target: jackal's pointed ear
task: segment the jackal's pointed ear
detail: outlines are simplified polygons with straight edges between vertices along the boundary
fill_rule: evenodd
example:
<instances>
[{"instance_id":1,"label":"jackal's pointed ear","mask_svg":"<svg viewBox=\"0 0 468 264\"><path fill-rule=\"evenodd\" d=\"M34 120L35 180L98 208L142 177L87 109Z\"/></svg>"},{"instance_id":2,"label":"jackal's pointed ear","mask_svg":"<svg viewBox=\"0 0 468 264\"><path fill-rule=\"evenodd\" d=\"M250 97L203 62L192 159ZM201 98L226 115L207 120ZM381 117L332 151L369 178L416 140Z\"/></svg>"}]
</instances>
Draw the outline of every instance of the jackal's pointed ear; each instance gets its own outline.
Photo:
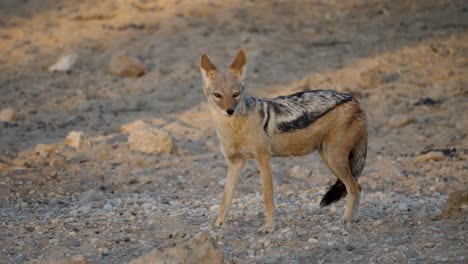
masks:
<instances>
[{"instance_id":1,"label":"jackal's pointed ear","mask_svg":"<svg viewBox=\"0 0 468 264\"><path fill-rule=\"evenodd\" d=\"M211 61L209 59L207 55L204 54L201 56L200 67L203 78L204 83L208 83L210 78L217 73L218 73L218 71Z\"/></svg>"},{"instance_id":2,"label":"jackal's pointed ear","mask_svg":"<svg viewBox=\"0 0 468 264\"><path fill-rule=\"evenodd\" d=\"M243 80L245 76L246 62L246 56L244 51L242 50L240 50L233 61L229 68L229 72L230 71L236 75L237 75L239 79Z\"/></svg>"}]
</instances>

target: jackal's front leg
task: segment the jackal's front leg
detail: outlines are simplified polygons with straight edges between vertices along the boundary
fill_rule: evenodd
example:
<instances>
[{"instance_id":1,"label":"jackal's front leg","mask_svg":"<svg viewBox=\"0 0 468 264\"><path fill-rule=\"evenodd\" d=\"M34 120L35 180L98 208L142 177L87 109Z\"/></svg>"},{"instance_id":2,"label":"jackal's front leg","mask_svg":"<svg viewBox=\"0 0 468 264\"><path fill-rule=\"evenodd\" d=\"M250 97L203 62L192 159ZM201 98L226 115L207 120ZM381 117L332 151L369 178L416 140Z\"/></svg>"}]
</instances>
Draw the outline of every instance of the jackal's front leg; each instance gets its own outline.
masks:
<instances>
[{"instance_id":1,"label":"jackal's front leg","mask_svg":"<svg viewBox=\"0 0 468 264\"><path fill-rule=\"evenodd\" d=\"M262 180L262 187L264 200L266 221L265 225L259 229L259 232L264 233L273 232L275 228L274 218L275 210L274 199L273 182L273 178L271 170L270 161L271 157L267 154L260 154L256 160L259 167Z\"/></svg>"},{"instance_id":2,"label":"jackal's front leg","mask_svg":"<svg viewBox=\"0 0 468 264\"><path fill-rule=\"evenodd\" d=\"M230 207L232 202L233 196L236 190L237 185L241 174L245 164L245 160L241 159L231 159L227 158L228 166L228 172L226 181L224 186L224 190L221 204L218 217L215 223L215 226L222 226L228 213Z\"/></svg>"}]
</instances>

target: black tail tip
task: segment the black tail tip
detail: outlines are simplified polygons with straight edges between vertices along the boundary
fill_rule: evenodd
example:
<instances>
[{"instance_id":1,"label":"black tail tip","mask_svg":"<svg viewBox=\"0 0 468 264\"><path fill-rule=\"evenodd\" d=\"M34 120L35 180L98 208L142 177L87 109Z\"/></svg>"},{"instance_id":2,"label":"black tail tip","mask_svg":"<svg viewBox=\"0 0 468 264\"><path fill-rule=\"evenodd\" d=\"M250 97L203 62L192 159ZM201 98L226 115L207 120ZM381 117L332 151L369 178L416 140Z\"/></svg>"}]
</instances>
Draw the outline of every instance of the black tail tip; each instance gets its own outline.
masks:
<instances>
[{"instance_id":1,"label":"black tail tip","mask_svg":"<svg viewBox=\"0 0 468 264\"><path fill-rule=\"evenodd\" d=\"M340 200L341 199L346 196L347 192L344 184L339 180L337 180L328 190L321 200L320 203L320 207L324 207L329 205Z\"/></svg>"}]
</instances>

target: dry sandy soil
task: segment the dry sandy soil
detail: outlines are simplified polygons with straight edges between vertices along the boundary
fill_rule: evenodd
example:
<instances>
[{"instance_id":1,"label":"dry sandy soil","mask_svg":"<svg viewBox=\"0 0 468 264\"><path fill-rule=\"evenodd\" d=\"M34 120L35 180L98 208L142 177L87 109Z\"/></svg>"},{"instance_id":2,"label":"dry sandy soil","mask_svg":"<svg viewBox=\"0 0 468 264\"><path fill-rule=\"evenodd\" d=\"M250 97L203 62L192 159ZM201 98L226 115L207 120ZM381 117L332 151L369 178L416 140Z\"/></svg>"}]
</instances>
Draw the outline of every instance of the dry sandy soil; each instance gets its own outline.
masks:
<instances>
[{"instance_id":1,"label":"dry sandy soil","mask_svg":"<svg viewBox=\"0 0 468 264\"><path fill-rule=\"evenodd\" d=\"M10 119L4 110L0 129L0 263L50 263L78 255L90 263L126 263L156 248L166 248L187 240L203 230L212 236L229 259L240 263L466 263L468 259L467 209L466 198L454 199L454 209L441 215L450 194L456 190L466 190L468 181L468 3L460 0L368 1L364 0L256 1L163 0L157 1L64 1L0 0L0 110L10 108L15 112ZM277 214L275 233L263 235L255 232L264 222L259 173L253 163L249 163L243 176L227 224L221 229L213 228L226 170L202 91L198 65L200 54L207 53L220 68L226 67L240 48L246 50L248 58L247 88L252 95L270 97L311 89L333 89L353 94L367 111L369 130L368 161L360 182L364 190L358 222L346 227L340 224L344 201L327 208L318 208L318 202L334 178L315 154L304 157L273 160ZM130 149L129 136L120 127L140 119L155 131L167 131L175 144L169 153L144 153ZM47 70L63 55L74 55L77 61L65 72ZM73 148L65 139L71 131L83 131L82 144ZM122 65L115 58L123 54L134 62L129 72L111 70ZM431 151L431 157L419 156Z\"/></svg>"}]
</instances>

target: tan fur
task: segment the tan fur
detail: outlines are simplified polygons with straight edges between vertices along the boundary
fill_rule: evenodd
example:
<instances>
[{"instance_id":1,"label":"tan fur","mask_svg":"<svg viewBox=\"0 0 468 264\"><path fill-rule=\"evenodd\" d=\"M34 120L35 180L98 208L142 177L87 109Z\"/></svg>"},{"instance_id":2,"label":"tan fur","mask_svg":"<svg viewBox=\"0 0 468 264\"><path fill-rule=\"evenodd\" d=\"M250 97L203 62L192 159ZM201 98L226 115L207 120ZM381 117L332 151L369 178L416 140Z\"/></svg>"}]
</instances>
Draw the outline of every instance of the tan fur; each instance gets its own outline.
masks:
<instances>
[{"instance_id":1,"label":"tan fur","mask_svg":"<svg viewBox=\"0 0 468 264\"><path fill-rule=\"evenodd\" d=\"M324 162L333 174L343 182L349 195L345 213L342 219L346 224L356 217L361 188L351 173L349 161L349 154L364 144L357 144L364 139L367 143L366 118L358 103L354 100L338 105L307 127L290 133L278 133L270 136L266 134L262 126L263 118L256 109L238 109L244 106L239 103L243 98L233 98L232 93L239 90L243 93L242 78L246 60L244 52L240 51L229 70L224 74L219 73L206 56L202 56L201 65L202 75L209 76L205 80L205 90L216 127L222 150L228 163L228 173L218 217L215 224L218 226L222 225L226 217L241 174L247 159L255 159L260 169L266 214L266 225L259 231L266 232L274 231L274 213L273 180L270 164L270 158L277 157L305 155L318 150ZM224 112L230 108L238 108L235 115L229 116ZM221 93L222 99L216 98L211 93Z\"/></svg>"}]
</instances>

